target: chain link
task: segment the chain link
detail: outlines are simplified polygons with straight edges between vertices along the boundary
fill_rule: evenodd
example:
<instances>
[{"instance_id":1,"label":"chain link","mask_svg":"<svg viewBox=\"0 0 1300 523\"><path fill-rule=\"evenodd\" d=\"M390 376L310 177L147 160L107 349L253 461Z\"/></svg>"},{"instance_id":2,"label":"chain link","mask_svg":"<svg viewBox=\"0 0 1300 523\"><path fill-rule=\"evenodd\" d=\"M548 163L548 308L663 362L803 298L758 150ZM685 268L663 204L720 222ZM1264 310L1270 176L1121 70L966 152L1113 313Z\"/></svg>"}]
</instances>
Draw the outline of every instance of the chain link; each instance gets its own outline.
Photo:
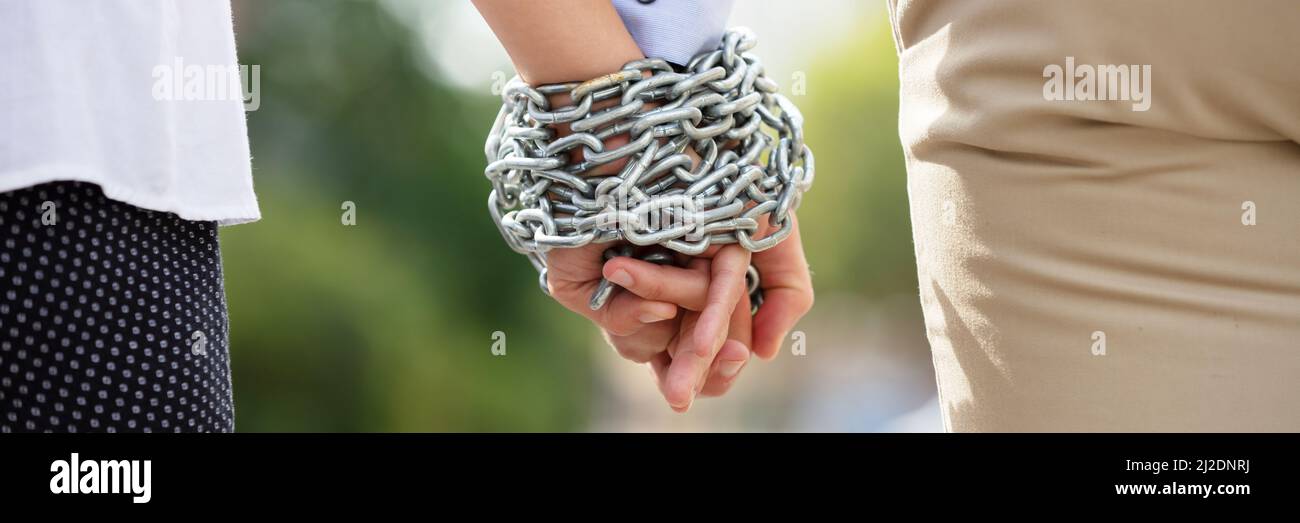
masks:
<instances>
[{"instance_id":1,"label":"chain link","mask_svg":"<svg viewBox=\"0 0 1300 523\"><path fill-rule=\"evenodd\" d=\"M696 55L682 71L659 59L629 61L620 71L584 82L531 87L516 76L502 90L503 104L485 143L486 176L493 186L488 199L489 213L512 250L527 255L539 273L539 285L548 294L546 253L552 248L573 248L595 243L618 242L605 251L605 258L633 255L641 245L639 258L655 263L673 264L674 252L698 256L711 246L738 243L752 253L771 248L789 236L794 225L791 215L814 180L814 157L803 138L803 118L795 105L778 92L778 84L766 77L763 64L750 51L758 41L746 28L728 30L717 49ZM751 265L746 278L754 312L763 301L758 271ZM590 300L592 310L601 308L617 286L603 278ZM617 175L591 175L597 167L624 159L628 161ZM549 96L568 93L574 105L552 108ZM616 135L627 135L627 144L607 149L605 140ZM557 136L555 124L568 124L572 134ZM772 227L769 233L758 239L761 218ZM582 150L581 162L570 160L574 149ZM686 153L689 146L699 158L698 164Z\"/></svg>"}]
</instances>

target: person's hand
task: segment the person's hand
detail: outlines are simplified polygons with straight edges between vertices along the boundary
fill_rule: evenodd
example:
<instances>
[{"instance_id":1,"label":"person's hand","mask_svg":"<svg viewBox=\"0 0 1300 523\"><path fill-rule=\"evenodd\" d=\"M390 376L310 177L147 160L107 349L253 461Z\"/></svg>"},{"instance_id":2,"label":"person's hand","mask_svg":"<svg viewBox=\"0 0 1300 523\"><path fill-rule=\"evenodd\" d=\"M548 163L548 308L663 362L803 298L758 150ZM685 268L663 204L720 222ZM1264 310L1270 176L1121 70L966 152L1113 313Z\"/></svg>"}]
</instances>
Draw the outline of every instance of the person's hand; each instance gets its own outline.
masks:
<instances>
[{"instance_id":1,"label":"person's hand","mask_svg":"<svg viewBox=\"0 0 1300 523\"><path fill-rule=\"evenodd\" d=\"M690 261L685 268L658 265L623 256L604 262L603 253L609 244L552 250L548 255L548 283L553 297L567 308L588 318L602 329L605 339L622 357L638 363L650 363L664 397L675 411L686 411L697 396L720 396L728 391L753 352L768 360L775 357L788 331L810 309L813 299L811 281L796 226L790 237L776 247L752 256L761 275L766 299L757 316L751 316L744 278L751 257L740 246L715 247ZM593 312L587 304L602 275L623 288L603 308ZM623 169L627 158L599 167L584 175L612 175ZM605 139L606 149L620 147L629 139L622 133ZM553 105L560 107L573 103L565 92L550 96ZM694 170L699 158L693 147L685 149ZM571 133L568 124L554 125L559 137ZM571 161L582 162L582 149L570 150ZM756 238L772 232L764 219ZM601 101L603 105L613 104L616 100Z\"/></svg>"},{"instance_id":2,"label":"person's hand","mask_svg":"<svg viewBox=\"0 0 1300 523\"><path fill-rule=\"evenodd\" d=\"M689 408L697 395L712 396L723 394L728 390L748 360L751 324L745 278L750 259L749 252L735 245L713 250L702 257L693 258L685 267L664 266L626 257L615 258L604 263L603 252L609 245L592 245L578 248L553 250L548 253L548 283L552 296L567 308L586 317L602 329L608 342L625 358L638 363L651 363L662 394L673 409L682 412ZM603 275L621 286L602 309L592 311L587 302Z\"/></svg>"},{"instance_id":3,"label":"person's hand","mask_svg":"<svg viewBox=\"0 0 1300 523\"><path fill-rule=\"evenodd\" d=\"M729 338L744 341L754 354L767 361L775 358L789 332L814 304L814 294L809 267L805 257L796 216L792 212L789 219L794 220L792 233L785 240L772 248L752 254L752 263L758 271L763 292L763 302L754 317L749 317L748 295L743 296L744 315L733 315ZM635 282L622 285L646 300L659 300L677 303L689 308L703 298L703 290L710 282L700 280L700 270L693 275L672 267L660 267L650 263L627 258L616 258L607 262L603 273L613 281L619 279L618 272L624 270L634 277ZM755 237L760 238L772 233L774 229L764 220L760 220L760 228ZM736 332L741 326L752 324L752 334L741 335ZM712 390L718 395L727 388L720 387ZM705 255L716 252L716 248Z\"/></svg>"},{"instance_id":4,"label":"person's hand","mask_svg":"<svg viewBox=\"0 0 1300 523\"><path fill-rule=\"evenodd\" d=\"M717 247L690 261L685 268L662 266L626 257L614 258L605 264L602 253L610 244L591 245L580 248L551 250L548 256L548 283L553 297L567 308L590 319L600 327L607 342L623 357L638 363L651 363L661 393L674 411L685 412L697 396L720 396L729 389L750 357L751 318L745 278L749 262L749 253L733 245L724 257ZM591 311L587 302L602 276L602 263L605 277L624 288L599 310ZM625 158L599 166L583 175L612 175L622 170L629 160ZM625 145L630 137L620 133L604 140L606 150ZM573 103L567 93L550 96L553 105L560 107ZM684 153L691 159L690 169L698 165L699 155L689 146ZM571 133L568 124L552 126L560 137ZM573 163L583 161L582 148L569 151ZM606 108L618 100L599 101L595 108ZM728 302L732 305L710 304L715 297ZM714 311L732 310L730 315ZM725 286L710 287L713 281Z\"/></svg>"},{"instance_id":5,"label":"person's hand","mask_svg":"<svg viewBox=\"0 0 1300 523\"><path fill-rule=\"evenodd\" d=\"M697 396L720 396L728 391L749 359L751 336L750 302L746 290L745 277L750 261L750 254L738 246L733 245L711 251L710 256L692 258L685 268L655 264L633 258L619 257L605 263L603 274L630 294L644 300L674 303L680 307L681 315L675 325L654 325L631 337L608 337L613 345L625 347L636 360L647 356L660 385L661 392L675 410L685 411Z\"/></svg>"},{"instance_id":6,"label":"person's hand","mask_svg":"<svg viewBox=\"0 0 1300 523\"><path fill-rule=\"evenodd\" d=\"M754 354L765 360L772 360L779 352L782 344L791 329L813 307L814 295L810 271L802 246L797 219L792 211L790 219L795 220L792 233L783 241L770 249L752 254L752 263L759 272L763 294L763 302L753 320L752 350ZM770 227L765 220L760 220L762 235L769 234Z\"/></svg>"}]
</instances>

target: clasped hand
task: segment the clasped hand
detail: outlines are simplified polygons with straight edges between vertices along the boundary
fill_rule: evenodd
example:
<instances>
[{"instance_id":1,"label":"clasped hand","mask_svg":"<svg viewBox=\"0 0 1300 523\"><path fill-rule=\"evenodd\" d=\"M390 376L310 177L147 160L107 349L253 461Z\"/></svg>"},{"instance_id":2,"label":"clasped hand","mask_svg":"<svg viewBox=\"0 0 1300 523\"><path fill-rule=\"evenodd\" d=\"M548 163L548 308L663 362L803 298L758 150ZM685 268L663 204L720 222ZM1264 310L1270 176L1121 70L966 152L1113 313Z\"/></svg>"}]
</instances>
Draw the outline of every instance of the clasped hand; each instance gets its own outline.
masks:
<instances>
[{"instance_id":1,"label":"clasped hand","mask_svg":"<svg viewBox=\"0 0 1300 523\"><path fill-rule=\"evenodd\" d=\"M605 261L602 254L611 244L591 244L579 248L551 250L548 254L548 284L551 295L562 305L594 322L602 331L607 342L624 358L650 367L664 400L677 412L686 412L697 397L721 396L730 389L753 354L768 361L776 356L788 332L813 304L812 284L796 223L793 233L785 241L766 251L751 254L738 245L715 246L699 256L682 259L681 266L655 264L630 257L618 257ZM765 302L752 317L745 276L751 260L760 273ZM603 276L620 287L602 308L592 311L587 302Z\"/></svg>"}]
</instances>

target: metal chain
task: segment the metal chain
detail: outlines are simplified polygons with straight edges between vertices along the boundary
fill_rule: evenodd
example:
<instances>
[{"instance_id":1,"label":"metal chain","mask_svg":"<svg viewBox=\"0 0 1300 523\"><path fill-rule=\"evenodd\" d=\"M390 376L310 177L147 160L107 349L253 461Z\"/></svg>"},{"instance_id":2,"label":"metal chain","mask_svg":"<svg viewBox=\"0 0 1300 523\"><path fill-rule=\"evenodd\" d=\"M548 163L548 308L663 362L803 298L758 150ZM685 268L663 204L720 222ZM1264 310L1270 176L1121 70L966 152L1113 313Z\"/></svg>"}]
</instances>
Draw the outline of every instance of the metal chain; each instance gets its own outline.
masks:
<instances>
[{"instance_id":1,"label":"metal chain","mask_svg":"<svg viewBox=\"0 0 1300 523\"><path fill-rule=\"evenodd\" d=\"M548 294L546 253L553 248L574 248L594 243L621 242L605 251L605 258L633 255L635 246L660 246L639 256L653 263L672 264L674 252L698 256L711 246L738 243L752 253L771 248L789 236L794 224L790 216L814 180L814 156L803 140L801 113L764 74L764 65L750 51L758 41L751 31L741 28L728 30L717 49L696 55L681 72L659 58L629 61L620 71L581 83L529 86L516 76L503 88L503 104L485 143L486 176L492 185L487 208L509 247L528 257L539 272L539 285ZM747 279L753 313L763 301L758 271L751 265ZM593 310L601 308L617 286L602 279L589 304ZM627 158L627 164L617 175L588 175L597 167ZM569 93L574 105L552 108L547 96ZM626 133L627 144L607 149L605 139ZM770 233L758 239L759 220L765 216L772 228ZM558 138L555 124L568 124L572 133ZM686 148L691 146L701 161L693 168ZM581 148L581 161L571 161L571 151ZM604 101L616 102L608 108L593 110Z\"/></svg>"}]
</instances>

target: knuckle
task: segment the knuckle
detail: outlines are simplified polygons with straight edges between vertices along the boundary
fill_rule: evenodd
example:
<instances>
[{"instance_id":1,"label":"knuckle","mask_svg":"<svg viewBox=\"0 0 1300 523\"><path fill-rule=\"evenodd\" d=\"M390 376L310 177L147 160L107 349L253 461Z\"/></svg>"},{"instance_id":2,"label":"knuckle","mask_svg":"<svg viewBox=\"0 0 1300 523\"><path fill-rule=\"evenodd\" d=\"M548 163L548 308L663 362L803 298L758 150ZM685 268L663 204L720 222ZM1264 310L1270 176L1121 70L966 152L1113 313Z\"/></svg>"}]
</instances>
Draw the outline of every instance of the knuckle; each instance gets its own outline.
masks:
<instances>
[{"instance_id":1,"label":"knuckle","mask_svg":"<svg viewBox=\"0 0 1300 523\"><path fill-rule=\"evenodd\" d=\"M704 344L695 344L686 352L692 356L704 360L709 358L712 356L711 351L709 346Z\"/></svg>"}]
</instances>

